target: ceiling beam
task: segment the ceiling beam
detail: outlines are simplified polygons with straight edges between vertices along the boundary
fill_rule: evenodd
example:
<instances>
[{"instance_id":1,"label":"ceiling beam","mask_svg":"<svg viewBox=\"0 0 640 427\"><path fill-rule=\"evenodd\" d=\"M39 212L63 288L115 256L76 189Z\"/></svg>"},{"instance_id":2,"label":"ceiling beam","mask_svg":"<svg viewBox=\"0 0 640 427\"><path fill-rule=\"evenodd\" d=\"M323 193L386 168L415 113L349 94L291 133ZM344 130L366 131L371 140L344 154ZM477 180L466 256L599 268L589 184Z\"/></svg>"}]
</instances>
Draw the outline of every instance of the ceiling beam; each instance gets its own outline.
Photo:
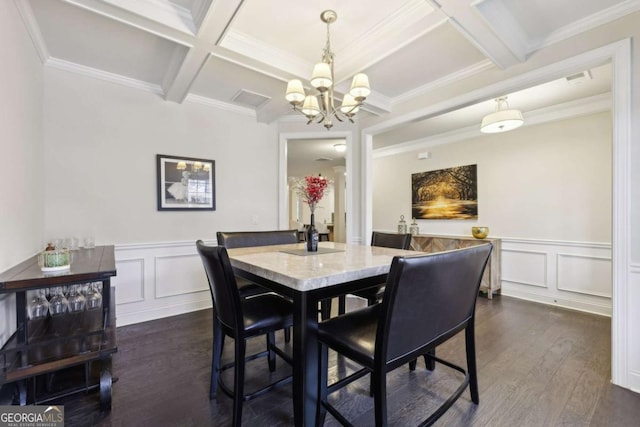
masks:
<instances>
[{"instance_id":1,"label":"ceiling beam","mask_svg":"<svg viewBox=\"0 0 640 427\"><path fill-rule=\"evenodd\" d=\"M469 7L469 0L428 0L432 5L449 17L449 22L466 38L499 68L506 69L523 61L521 54L515 55L510 48L486 23L478 11L477 7ZM519 52L519 48L514 50Z\"/></svg>"},{"instance_id":2,"label":"ceiling beam","mask_svg":"<svg viewBox=\"0 0 640 427\"><path fill-rule=\"evenodd\" d=\"M222 2L209 2L207 11L201 10L201 24L197 33L198 37L186 55L181 60L179 52L174 54L174 66L168 70L163 83L165 94L165 100L182 103L189 93L193 83L211 55L211 51L221 40L236 16L244 0L233 0Z\"/></svg>"}]
</instances>

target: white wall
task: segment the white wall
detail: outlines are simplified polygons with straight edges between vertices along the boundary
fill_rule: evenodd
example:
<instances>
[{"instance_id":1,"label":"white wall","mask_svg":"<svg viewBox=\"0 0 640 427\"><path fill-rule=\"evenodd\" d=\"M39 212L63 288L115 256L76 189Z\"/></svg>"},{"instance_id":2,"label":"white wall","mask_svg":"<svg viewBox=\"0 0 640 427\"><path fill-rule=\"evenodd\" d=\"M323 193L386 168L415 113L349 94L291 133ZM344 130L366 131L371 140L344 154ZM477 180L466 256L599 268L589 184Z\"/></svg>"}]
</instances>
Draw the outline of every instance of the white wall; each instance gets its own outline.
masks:
<instances>
[{"instance_id":1,"label":"white wall","mask_svg":"<svg viewBox=\"0 0 640 427\"><path fill-rule=\"evenodd\" d=\"M485 135L456 143L430 147L431 159L417 160L418 151L374 159L373 164L373 225L375 230L395 230L401 213L407 218L411 215L411 174L469 164L477 164L478 194L478 220L418 220L421 234L471 235L471 227L477 225L490 226L490 236L502 238L502 294L611 316L611 209L612 163L611 112L596 114L522 128L502 134Z\"/></svg>"},{"instance_id":2,"label":"white wall","mask_svg":"<svg viewBox=\"0 0 640 427\"><path fill-rule=\"evenodd\" d=\"M44 110L46 193L44 197L46 207L45 238L94 235L97 244L115 244L117 277L115 277L118 326L181 313L210 306L211 300L201 262L195 251L195 242L198 238L215 244L215 231L277 229L278 198L277 177L278 141L275 127L257 123L255 118L189 102L178 104L167 102L154 94L51 68L46 68ZM216 211L185 212L158 211L156 196L156 154L177 155L215 160Z\"/></svg>"},{"instance_id":3,"label":"white wall","mask_svg":"<svg viewBox=\"0 0 640 427\"><path fill-rule=\"evenodd\" d=\"M2 82L2 96L0 96L0 140L2 156L2 165L0 171L3 199L0 211L0 225L2 232L0 243L0 272L33 254L41 247L43 224L43 180L42 109L43 88L42 65L13 2L0 2L0 36L3 46L11 46L11 50L3 51L3 64L0 68L0 82Z\"/></svg>"},{"instance_id":4,"label":"white wall","mask_svg":"<svg viewBox=\"0 0 640 427\"><path fill-rule=\"evenodd\" d=\"M0 180L3 198L0 204L0 272L35 254L40 247L43 239L43 202L44 196L43 183L42 114L43 81L42 76L42 65L13 2L3 1L0 5L0 39L3 45L12 47L2 53L3 60L0 69L0 81L2 85L0 100L0 148L2 163L0 170ZM0 295L0 346L6 341L15 328L15 303L12 295Z\"/></svg>"},{"instance_id":5,"label":"white wall","mask_svg":"<svg viewBox=\"0 0 640 427\"><path fill-rule=\"evenodd\" d=\"M376 158L373 163L373 225L375 230L396 230L401 213L410 220L411 212L411 174L463 165L477 164L478 194L478 220L418 220L421 232L427 234L471 235L471 227L477 225L490 226L490 236L497 237L543 239L605 243L611 243L611 118L609 112L534 126L525 126L517 130L501 134L487 135L464 141L429 148L431 159L417 160L417 151L393 156Z\"/></svg>"},{"instance_id":6,"label":"white wall","mask_svg":"<svg viewBox=\"0 0 640 427\"><path fill-rule=\"evenodd\" d=\"M277 140L275 127L256 123L255 118L187 102L181 105L165 101L154 94L54 69L47 68L45 72L45 144L47 181L45 198L46 212L45 231L48 238L88 234L94 235L98 244L159 242L213 238L218 230L275 228L277 224ZM215 160L216 211L180 212L157 211L156 188L156 154L176 155Z\"/></svg>"}]
</instances>

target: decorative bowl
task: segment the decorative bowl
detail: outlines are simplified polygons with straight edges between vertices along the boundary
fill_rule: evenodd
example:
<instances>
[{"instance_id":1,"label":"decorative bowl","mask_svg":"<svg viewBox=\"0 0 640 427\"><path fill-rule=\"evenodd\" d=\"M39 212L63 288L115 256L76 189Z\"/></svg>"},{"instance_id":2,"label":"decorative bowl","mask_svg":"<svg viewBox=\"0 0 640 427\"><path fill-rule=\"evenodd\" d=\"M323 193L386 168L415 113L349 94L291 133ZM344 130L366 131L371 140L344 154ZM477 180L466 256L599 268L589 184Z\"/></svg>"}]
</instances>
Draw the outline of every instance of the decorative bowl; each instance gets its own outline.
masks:
<instances>
[{"instance_id":1,"label":"decorative bowl","mask_svg":"<svg viewBox=\"0 0 640 427\"><path fill-rule=\"evenodd\" d=\"M472 234L475 238L479 239L483 239L487 237L489 233L489 227L479 226L475 227L472 227Z\"/></svg>"},{"instance_id":2,"label":"decorative bowl","mask_svg":"<svg viewBox=\"0 0 640 427\"><path fill-rule=\"evenodd\" d=\"M70 254L68 249L56 249L52 250L48 250L42 251L39 255L38 262L40 267L43 272L51 272L65 270L70 268L70 263L71 259Z\"/></svg>"}]
</instances>

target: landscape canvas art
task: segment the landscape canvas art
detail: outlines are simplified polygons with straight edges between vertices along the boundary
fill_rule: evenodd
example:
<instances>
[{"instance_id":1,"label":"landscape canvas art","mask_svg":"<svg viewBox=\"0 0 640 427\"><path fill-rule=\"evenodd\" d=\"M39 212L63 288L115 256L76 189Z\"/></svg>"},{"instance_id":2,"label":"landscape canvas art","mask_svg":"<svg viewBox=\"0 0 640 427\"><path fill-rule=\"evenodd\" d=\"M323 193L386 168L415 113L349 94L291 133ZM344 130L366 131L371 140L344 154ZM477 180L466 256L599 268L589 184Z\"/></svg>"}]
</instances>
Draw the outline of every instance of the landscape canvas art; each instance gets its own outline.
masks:
<instances>
[{"instance_id":1,"label":"landscape canvas art","mask_svg":"<svg viewBox=\"0 0 640 427\"><path fill-rule=\"evenodd\" d=\"M478 213L477 178L477 165L468 165L412 174L412 217L419 219L457 219L462 220L477 219Z\"/></svg>"}]
</instances>

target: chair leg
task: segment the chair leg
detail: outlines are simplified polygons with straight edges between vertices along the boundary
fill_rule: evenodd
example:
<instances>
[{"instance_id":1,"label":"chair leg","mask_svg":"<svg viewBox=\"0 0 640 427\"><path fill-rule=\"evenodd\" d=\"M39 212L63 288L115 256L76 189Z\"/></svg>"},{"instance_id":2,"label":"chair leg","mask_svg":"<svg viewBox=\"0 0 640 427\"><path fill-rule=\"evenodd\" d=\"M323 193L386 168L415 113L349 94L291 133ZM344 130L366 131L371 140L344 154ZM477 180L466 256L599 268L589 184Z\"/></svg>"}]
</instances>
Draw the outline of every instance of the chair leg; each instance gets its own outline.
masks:
<instances>
[{"instance_id":1,"label":"chair leg","mask_svg":"<svg viewBox=\"0 0 640 427\"><path fill-rule=\"evenodd\" d=\"M377 300L375 296L367 298L367 305L369 306L373 305L377 303Z\"/></svg>"},{"instance_id":2,"label":"chair leg","mask_svg":"<svg viewBox=\"0 0 640 427\"><path fill-rule=\"evenodd\" d=\"M285 343L289 343L291 340L291 328L288 327L284 329L284 339Z\"/></svg>"},{"instance_id":3,"label":"chair leg","mask_svg":"<svg viewBox=\"0 0 640 427\"><path fill-rule=\"evenodd\" d=\"M339 315L347 313L346 312L346 296L344 295L340 295L339 298L338 313Z\"/></svg>"},{"instance_id":4,"label":"chair leg","mask_svg":"<svg viewBox=\"0 0 640 427\"><path fill-rule=\"evenodd\" d=\"M321 344L319 346L319 361L318 384L318 397L316 411L316 426L322 426L324 423L326 415L326 409L321 402L327 401L328 363L328 347Z\"/></svg>"},{"instance_id":5,"label":"chair leg","mask_svg":"<svg viewBox=\"0 0 640 427\"><path fill-rule=\"evenodd\" d=\"M245 362L246 342L244 338L235 337L235 354L234 377L233 417L233 426L241 426L242 412L242 407L244 399L244 384Z\"/></svg>"},{"instance_id":6,"label":"chair leg","mask_svg":"<svg viewBox=\"0 0 640 427\"><path fill-rule=\"evenodd\" d=\"M376 427L386 427L387 423L386 378L386 372L382 369L375 369L371 374L374 381L374 402L375 424Z\"/></svg>"},{"instance_id":7,"label":"chair leg","mask_svg":"<svg viewBox=\"0 0 640 427\"><path fill-rule=\"evenodd\" d=\"M474 404L479 404L479 396L477 376L477 370L475 352L475 339L474 326L473 322L470 322L465 329L466 354L467 360L467 369L469 376L469 383L471 398Z\"/></svg>"},{"instance_id":8,"label":"chair leg","mask_svg":"<svg viewBox=\"0 0 640 427\"><path fill-rule=\"evenodd\" d=\"M321 300L320 304L320 308L321 320L328 320L331 316L332 299L326 299L325 300Z\"/></svg>"},{"instance_id":9,"label":"chair leg","mask_svg":"<svg viewBox=\"0 0 640 427\"><path fill-rule=\"evenodd\" d=\"M435 368L435 360L433 359L436 355L436 350L435 348L423 355L423 356L425 363L426 369L432 372Z\"/></svg>"},{"instance_id":10,"label":"chair leg","mask_svg":"<svg viewBox=\"0 0 640 427\"><path fill-rule=\"evenodd\" d=\"M271 332L266 335L268 355L268 364L270 372L274 372L276 368L276 354L273 348L275 345L275 333Z\"/></svg>"},{"instance_id":11,"label":"chair leg","mask_svg":"<svg viewBox=\"0 0 640 427\"><path fill-rule=\"evenodd\" d=\"M219 323L216 316L214 314L213 327L213 336L212 359L211 373L210 394L210 399L215 399L217 394L218 380L223 341L224 337Z\"/></svg>"},{"instance_id":12,"label":"chair leg","mask_svg":"<svg viewBox=\"0 0 640 427\"><path fill-rule=\"evenodd\" d=\"M409 362L409 367L410 371L415 371L417 364L417 359L415 359Z\"/></svg>"}]
</instances>

